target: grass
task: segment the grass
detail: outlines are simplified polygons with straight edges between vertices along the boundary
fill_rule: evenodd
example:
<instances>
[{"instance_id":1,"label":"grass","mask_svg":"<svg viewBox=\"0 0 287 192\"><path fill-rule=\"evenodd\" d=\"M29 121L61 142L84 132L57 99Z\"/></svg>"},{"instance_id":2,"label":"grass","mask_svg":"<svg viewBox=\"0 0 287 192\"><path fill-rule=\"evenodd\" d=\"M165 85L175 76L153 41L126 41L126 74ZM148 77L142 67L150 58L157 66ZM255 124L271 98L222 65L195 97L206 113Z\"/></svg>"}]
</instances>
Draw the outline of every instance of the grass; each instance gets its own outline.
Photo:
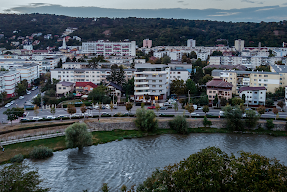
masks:
<instances>
[{"instance_id":1,"label":"grass","mask_svg":"<svg viewBox=\"0 0 287 192\"><path fill-rule=\"evenodd\" d=\"M0 151L0 163L5 163L9 162L11 158L20 153L26 158L28 157L30 152L32 151L34 147L45 146L50 148L54 151L62 150L67 149L65 142L65 137L65 136L47 139L32 141L21 143L14 144L5 146L5 151L4 153ZM155 135L168 134L176 134L175 130L167 129L159 129L155 132L149 133L136 130L122 130L104 131L92 132L93 138L93 145L102 144L118 140L119 141L126 139L139 138L147 136ZM189 133L233 133L226 129L206 128L201 127L199 128L189 128ZM251 134L262 134L274 136L287 136L287 131L280 131L258 130L249 130L242 133Z\"/></svg>"}]
</instances>

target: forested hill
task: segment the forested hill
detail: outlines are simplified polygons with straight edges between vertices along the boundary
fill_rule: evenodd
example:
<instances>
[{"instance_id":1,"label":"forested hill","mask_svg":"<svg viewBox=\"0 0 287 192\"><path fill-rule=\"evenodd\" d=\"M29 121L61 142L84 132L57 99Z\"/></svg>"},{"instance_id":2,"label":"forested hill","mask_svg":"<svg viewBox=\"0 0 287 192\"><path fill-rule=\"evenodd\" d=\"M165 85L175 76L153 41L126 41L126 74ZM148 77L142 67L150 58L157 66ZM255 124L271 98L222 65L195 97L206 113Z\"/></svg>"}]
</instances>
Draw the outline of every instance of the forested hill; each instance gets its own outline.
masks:
<instances>
[{"instance_id":1,"label":"forested hill","mask_svg":"<svg viewBox=\"0 0 287 192\"><path fill-rule=\"evenodd\" d=\"M136 40L138 45L142 46L142 40L146 38L153 40L153 45L186 45L186 39L195 39L198 46L213 46L217 44L228 44L233 47L235 39L241 39L245 40L245 46L258 46L259 41L264 46L282 46L282 42L287 42L287 21L267 23L265 22L257 23L243 22L239 23L211 21L203 20L165 19L156 18L152 19L138 18L85 18L77 18L73 17L44 14L26 14L22 15L10 14L0 14L0 33L4 33L7 38L15 35L24 37L33 33L40 33L46 34L61 35L67 27L76 27L79 29L69 36L78 36L82 38L82 41L89 41L103 39L108 39L111 41L117 41L127 39L132 40ZM19 33L12 33L17 30ZM2 38L2 45L5 43Z\"/></svg>"}]
</instances>

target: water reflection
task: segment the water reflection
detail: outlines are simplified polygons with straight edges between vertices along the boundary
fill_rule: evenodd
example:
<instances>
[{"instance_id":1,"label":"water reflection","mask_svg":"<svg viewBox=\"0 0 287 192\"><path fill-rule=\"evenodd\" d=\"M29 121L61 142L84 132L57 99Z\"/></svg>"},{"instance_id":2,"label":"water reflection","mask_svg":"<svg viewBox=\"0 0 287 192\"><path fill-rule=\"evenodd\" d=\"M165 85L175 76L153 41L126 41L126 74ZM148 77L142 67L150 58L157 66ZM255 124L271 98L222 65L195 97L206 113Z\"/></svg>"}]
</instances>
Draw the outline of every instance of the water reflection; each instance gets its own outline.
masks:
<instances>
[{"instance_id":1,"label":"water reflection","mask_svg":"<svg viewBox=\"0 0 287 192\"><path fill-rule=\"evenodd\" d=\"M26 161L32 165L39 168L39 172L45 180L44 185L52 188L52 191L81 191L87 189L90 191L100 191L102 183L108 183L112 191L117 191L124 183L128 186L141 183L147 177L157 168L162 168L170 164L176 163L206 147L211 146L215 146L220 148L227 153L236 153L241 150L254 153L258 153L271 158L275 157L287 165L287 140L283 137L275 137L255 135L223 134L191 134L187 136L175 135L166 135L156 136L113 142L84 148L81 152L76 149L70 149L59 152L55 152L53 157L47 160L34 162Z\"/></svg>"}]
</instances>

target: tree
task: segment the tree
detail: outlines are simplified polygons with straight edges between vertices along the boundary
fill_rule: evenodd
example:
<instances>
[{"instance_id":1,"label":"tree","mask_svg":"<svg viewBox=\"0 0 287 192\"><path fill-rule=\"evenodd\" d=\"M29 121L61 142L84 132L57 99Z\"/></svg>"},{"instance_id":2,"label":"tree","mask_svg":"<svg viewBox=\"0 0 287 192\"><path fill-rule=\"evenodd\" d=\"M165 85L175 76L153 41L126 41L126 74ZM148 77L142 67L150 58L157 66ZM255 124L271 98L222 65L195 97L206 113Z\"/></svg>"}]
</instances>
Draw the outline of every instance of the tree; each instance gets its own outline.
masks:
<instances>
[{"instance_id":1,"label":"tree","mask_svg":"<svg viewBox=\"0 0 287 192\"><path fill-rule=\"evenodd\" d=\"M216 105L217 107L218 101L218 96L217 93L213 101L213 105Z\"/></svg>"},{"instance_id":2,"label":"tree","mask_svg":"<svg viewBox=\"0 0 287 192\"><path fill-rule=\"evenodd\" d=\"M169 121L168 124L170 128L171 129L175 130L178 133L183 134L187 134L188 132L188 125L185 117L183 116L178 115L174 117L173 120Z\"/></svg>"},{"instance_id":3,"label":"tree","mask_svg":"<svg viewBox=\"0 0 287 192\"><path fill-rule=\"evenodd\" d=\"M281 109L282 111L283 109L283 108L285 105L283 101L279 101L277 104L277 107L278 105Z\"/></svg>"},{"instance_id":4,"label":"tree","mask_svg":"<svg viewBox=\"0 0 287 192\"><path fill-rule=\"evenodd\" d=\"M179 100L179 104L180 102L183 110L186 103L186 99L182 98L180 98Z\"/></svg>"},{"instance_id":5,"label":"tree","mask_svg":"<svg viewBox=\"0 0 287 192\"><path fill-rule=\"evenodd\" d=\"M54 116L56 112L56 108L55 107L51 107L50 111L53 116Z\"/></svg>"},{"instance_id":6,"label":"tree","mask_svg":"<svg viewBox=\"0 0 287 192\"><path fill-rule=\"evenodd\" d=\"M91 58L91 60L88 60L89 66L91 68L97 68L98 66L98 59L96 57L92 57L94 58Z\"/></svg>"},{"instance_id":7,"label":"tree","mask_svg":"<svg viewBox=\"0 0 287 192\"><path fill-rule=\"evenodd\" d=\"M130 111L131 110L133 106L132 103L127 102L126 105L126 109L129 113Z\"/></svg>"},{"instance_id":8,"label":"tree","mask_svg":"<svg viewBox=\"0 0 287 192\"><path fill-rule=\"evenodd\" d=\"M0 171L0 191L3 192L9 191L14 192L28 192L26 191L33 192L42 192L50 190L45 188L40 187L42 181L40 178L40 176L37 171L31 171L29 166L21 164L13 164L8 166L4 166Z\"/></svg>"},{"instance_id":9,"label":"tree","mask_svg":"<svg viewBox=\"0 0 287 192\"><path fill-rule=\"evenodd\" d=\"M208 111L209 113L209 107L210 106L206 105L203 107L203 111L205 114L205 116Z\"/></svg>"},{"instance_id":10,"label":"tree","mask_svg":"<svg viewBox=\"0 0 287 192\"><path fill-rule=\"evenodd\" d=\"M167 64L171 62L171 58L168 56L164 56L162 59L162 64Z\"/></svg>"},{"instance_id":11,"label":"tree","mask_svg":"<svg viewBox=\"0 0 287 192\"><path fill-rule=\"evenodd\" d=\"M265 113L265 107L261 105L257 108L258 113L261 115Z\"/></svg>"},{"instance_id":12,"label":"tree","mask_svg":"<svg viewBox=\"0 0 287 192\"><path fill-rule=\"evenodd\" d=\"M57 68L62 68L62 62L63 64L61 57L57 65Z\"/></svg>"},{"instance_id":13,"label":"tree","mask_svg":"<svg viewBox=\"0 0 287 192\"><path fill-rule=\"evenodd\" d=\"M197 93L197 89L195 83L195 82L190 79L189 78L186 82L186 87L187 93L189 89L190 93L191 95L192 93L192 95Z\"/></svg>"},{"instance_id":14,"label":"tree","mask_svg":"<svg viewBox=\"0 0 287 192\"><path fill-rule=\"evenodd\" d=\"M21 83L19 83L16 85L15 92L16 92L18 96L22 96L26 94L26 91L27 87L25 87L25 85Z\"/></svg>"},{"instance_id":15,"label":"tree","mask_svg":"<svg viewBox=\"0 0 287 192\"><path fill-rule=\"evenodd\" d=\"M277 115L279 111L277 108L273 108L272 111L273 112L275 116L275 121L277 116Z\"/></svg>"},{"instance_id":16,"label":"tree","mask_svg":"<svg viewBox=\"0 0 287 192\"><path fill-rule=\"evenodd\" d=\"M174 102L173 107L175 111L175 114L178 110L178 103L176 102Z\"/></svg>"},{"instance_id":17,"label":"tree","mask_svg":"<svg viewBox=\"0 0 287 192\"><path fill-rule=\"evenodd\" d=\"M240 103L244 103L242 99L241 98L233 97L231 101L232 103L231 102L232 106L236 106L242 104Z\"/></svg>"},{"instance_id":18,"label":"tree","mask_svg":"<svg viewBox=\"0 0 287 192\"><path fill-rule=\"evenodd\" d=\"M226 106L227 104L227 99L223 97L223 98L220 99L220 105L222 106Z\"/></svg>"},{"instance_id":19,"label":"tree","mask_svg":"<svg viewBox=\"0 0 287 192\"><path fill-rule=\"evenodd\" d=\"M36 116L37 117L39 113L39 106L35 105L34 108L34 113Z\"/></svg>"},{"instance_id":20,"label":"tree","mask_svg":"<svg viewBox=\"0 0 287 192\"><path fill-rule=\"evenodd\" d=\"M257 124L260 117L259 114L258 116L254 110L247 110L246 113L245 121L245 125L249 128L254 128Z\"/></svg>"},{"instance_id":21,"label":"tree","mask_svg":"<svg viewBox=\"0 0 287 192\"><path fill-rule=\"evenodd\" d=\"M191 113L194 112L195 109L194 108L192 103L188 104L185 106L185 108L190 114L190 118L191 117Z\"/></svg>"},{"instance_id":22,"label":"tree","mask_svg":"<svg viewBox=\"0 0 287 192\"><path fill-rule=\"evenodd\" d=\"M70 117L71 119L71 115L72 115L76 113L76 107L73 105L69 104L67 107L67 111L70 115Z\"/></svg>"},{"instance_id":23,"label":"tree","mask_svg":"<svg viewBox=\"0 0 287 192\"><path fill-rule=\"evenodd\" d=\"M266 127L268 130L272 130L274 127L273 119L267 119L266 122Z\"/></svg>"},{"instance_id":24,"label":"tree","mask_svg":"<svg viewBox=\"0 0 287 192\"><path fill-rule=\"evenodd\" d=\"M87 110L86 105L84 104L82 104L80 109L83 114L85 114L85 113ZM85 116L86 115L84 115L84 116Z\"/></svg>"},{"instance_id":25,"label":"tree","mask_svg":"<svg viewBox=\"0 0 287 192\"><path fill-rule=\"evenodd\" d=\"M239 156L229 155L218 148L214 147L210 147L201 150L176 164L167 166L162 170L157 170L140 185L137 187L137 191L141 192L148 191L156 191L159 189L162 191L285 191L287 182L287 168L284 164L280 164L278 160L274 159L270 159L260 155L241 151Z\"/></svg>"},{"instance_id":26,"label":"tree","mask_svg":"<svg viewBox=\"0 0 287 192\"><path fill-rule=\"evenodd\" d=\"M212 124L212 122L208 120L206 116L204 116L203 123L204 127L206 128L208 125L210 127Z\"/></svg>"},{"instance_id":27,"label":"tree","mask_svg":"<svg viewBox=\"0 0 287 192\"><path fill-rule=\"evenodd\" d=\"M204 85L208 82L214 78L210 75L208 74L207 74L201 79L202 80L198 82L203 85Z\"/></svg>"},{"instance_id":28,"label":"tree","mask_svg":"<svg viewBox=\"0 0 287 192\"><path fill-rule=\"evenodd\" d=\"M124 90L126 95L133 95L134 93L134 76L133 78L128 80L127 82L123 83L123 90Z\"/></svg>"},{"instance_id":29,"label":"tree","mask_svg":"<svg viewBox=\"0 0 287 192\"><path fill-rule=\"evenodd\" d=\"M223 56L223 53L220 51L213 51L212 55L210 56Z\"/></svg>"},{"instance_id":30,"label":"tree","mask_svg":"<svg viewBox=\"0 0 287 192\"><path fill-rule=\"evenodd\" d=\"M270 107L274 105L274 101L271 99L267 99L265 105L268 107Z\"/></svg>"},{"instance_id":31,"label":"tree","mask_svg":"<svg viewBox=\"0 0 287 192\"><path fill-rule=\"evenodd\" d=\"M157 114L160 109L160 107L159 103L156 103L155 106L155 108L157 112Z\"/></svg>"},{"instance_id":32,"label":"tree","mask_svg":"<svg viewBox=\"0 0 287 192\"><path fill-rule=\"evenodd\" d=\"M92 139L92 135L87 129L87 125L84 123L75 123L71 125L65 130L65 134L66 146L69 148L74 148L78 147L80 151L84 146L87 146L92 145L93 141Z\"/></svg>"},{"instance_id":33,"label":"tree","mask_svg":"<svg viewBox=\"0 0 287 192\"><path fill-rule=\"evenodd\" d=\"M243 113L244 113L246 108L244 104L242 103L240 103L239 107L242 112Z\"/></svg>"},{"instance_id":34,"label":"tree","mask_svg":"<svg viewBox=\"0 0 287 192\"><path fill-rule=\"evenodd\" d=\"M142 108L138 108L136 111L136 116L135 123L136 127L142 131L151 132L155 131L157 129L158 125L158 124L155 113L151 110L147 110Z\"/></svg>"},{"instance_id":35,"label":"tree","mask_svg":"<svg viewBox=\"0 0 287 192\"><path fill-rule=\"evenodd\" d=\"M112 101L111 100L110 107L111 113L114 108L114 105Z\"/></svg>"},{"instance_id":36,"label":"tree","mask_svg":"<svg viewBox=\"0 0 287 192\"><path fill-rule=\"evenodd\" d=\"M240 131L244 130L244 123L242 119L242 112L239 108L238 106L237 106L233 108L232 107L228 105L229 106L224 107L224 113L226 124L226 128L231 131Z\"/></svg>"},{"instance_id":37,"label":"tree","mask_svg":"<svg viewBox=\"0 0 287 192\"><path fill-rule=\"evenodd\" d=\"M125 81L125 74L124 76L125 73L123 69L123 68L122 64L119 68L119 70L117 74L116 83L121 86L122 86L122 85Z\"/></svg>"},{"instance_id":38,"label":"tree","mask_svg":"<svg viewBox=\"0 0 287 192\"><path fill-rule=\"evenodd\" d=\"M8 109L2 113L6 115L7 115L7 120L11 122L11 126L12 125L12 121L18 119L18 118L23 116L24 112L24 109L22 108L14 107L12 109Z\"/></svg>"},{"instance_id":39,"label":"tree","mask_svg":"<svg viewBox=\"0 0 287 192\"><path fill-rule=\"evenodd\" d=\"M180 79L182 80L177 79L176 80L172 80L171 84L170 85L170 90L171 94L182 95L184 95L186 92L186 86L184 82L184 80Z\"/></svg>"}]
</instances>

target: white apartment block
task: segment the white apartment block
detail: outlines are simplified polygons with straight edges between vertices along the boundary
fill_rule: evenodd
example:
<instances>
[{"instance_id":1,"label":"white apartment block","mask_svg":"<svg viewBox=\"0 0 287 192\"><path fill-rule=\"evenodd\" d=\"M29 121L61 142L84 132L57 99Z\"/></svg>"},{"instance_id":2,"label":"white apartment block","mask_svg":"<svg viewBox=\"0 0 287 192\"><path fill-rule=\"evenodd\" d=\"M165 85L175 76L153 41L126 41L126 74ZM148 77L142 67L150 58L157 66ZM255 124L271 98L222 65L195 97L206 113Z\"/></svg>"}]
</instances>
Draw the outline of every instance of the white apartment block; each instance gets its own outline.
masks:
<instances>
[{"instance_id":1,"label":"white apartment block","mask_svg":"<svg viewBox=\"0 0 287 192\"><path fill-rule=\"evenodd\" d=\"M24 64L23 66L16 68L17 69L15 70L19 72L21 77L21 81L25 79L27 80L29 87L33 82L34 80L40 77L39 66L35 64Z\"/></svg>"},{"instance_id":2,"label":"white apartment block","mask_svg":"<svg viewBox=\"0 0 287 192\"><path fill-rule=\"evenodd\" d=\"M239 95L241 98L245 97L245 104L254 105L265 105L266 99L266 88L264 87L241 87L239 90Z\"/></svg>"},{"instance_id":3,"label":"white apartment block","mask_svg":"<svg viewBox=\"0 0 287 192\"><path fill-rule=\"evenodd\" d=\"M15 96L15 88L18 83L20 83L20 73L16 71L12 71L6 72L8 71L4 71L0 72L0 91L1 93L5 91L7 92L7 98Z\"/></svg>"},{"instance_id":4,"label":"white apartment block","mask_svg":"<svg viewBox=\"0 0 287 192\"><path fill-rule=\"evenodd\" d=\"M170 68L165 65L157 64L136 64L136 72L133 73L135 74L134 81L135 79L134 84L135 85L134 90L135 90L134 95L136 101L144 101L146 95L150 96L152 100L161 100L166 99L170 92L170 86L169 88L170 80Z\"/></svg>"},{"instance_id":5,"label":"white apartment block","mask_svg":"<svg viewBox=\"0 0 287 192\"><path fill-rule=\"evenodd\" d=\"M62 66L63 69L80 69L87 68L89 64L84 62L66 62L68 63L63 63Z\"/></svg>"},{"instance_id":6,"label":"white apartment block","mask_svg":"<svg viewBox=\"0 0 287 192\"><path fill-rule=\"evenodd\" d=\"M190 39L188 39L187 42L187 47L190 47L195 48L196 46L196 40Z\"/></svg>"},{"instance_id":7,"label":"white apartment block","mask_svg":"<svg viewBox=\"0 0 287 192\"><path fill-rule=\"evenodd\" d=\"M184 80L185 83L188 79L189 79L190 75L189 71L185 69L171 69L170 72L170 81L175 80Z\"/></svg>"},{"instance_id":8,"label":"white apartment block","mask_svg":"<svg viewBox=\"0 0 287 192\"><path fill-rule=\"evenodd\" d=\"M57 80L75 83L76 82L91 82L95 84L99 84L103 82L107 83L107 77L111 75L111 69L93 69L89 68L81 69L67 69L57 68L51 70L51 80L53 79L57 79ZM135 69L124 69L125 75L126 80L131 79L134 75L134 73Z\"/></svg>"},{"instance_id":9,"label":"white apartment block","mask_svg":"<svg viewBox=\"0 0 287 192\"><path fill-rule=\"evenodd\" d=\"M210 54L209 52L197 52L197 59L201 59L202 61L206 61L208 57Z\"/></svg>"},{"instance_id":10,"label":"white apartment block","mask_svg":"<svg viewBox=\"0 0 287 192\"><path fill-rule=\"evenodd\" d=\"M135 41L127 42L112 42L100 40L99 41L91 42L83 42L82 45L82 53L85 54L92 54L101 55L105 57L110 55L125 56L136 56L136 43Z\"/></svg>"},{"instance_id":11,"label":"white apartment block","mask_svg":"<svg viewBox=\"0 0 287 192\"><path fill-rule=\"evenodd\" d=\"M244 40L238 39L239 40L235 40L235 47L236 51L241 52L242 52L242 51L244 47Z\"/></svg>"}]
</instances>

